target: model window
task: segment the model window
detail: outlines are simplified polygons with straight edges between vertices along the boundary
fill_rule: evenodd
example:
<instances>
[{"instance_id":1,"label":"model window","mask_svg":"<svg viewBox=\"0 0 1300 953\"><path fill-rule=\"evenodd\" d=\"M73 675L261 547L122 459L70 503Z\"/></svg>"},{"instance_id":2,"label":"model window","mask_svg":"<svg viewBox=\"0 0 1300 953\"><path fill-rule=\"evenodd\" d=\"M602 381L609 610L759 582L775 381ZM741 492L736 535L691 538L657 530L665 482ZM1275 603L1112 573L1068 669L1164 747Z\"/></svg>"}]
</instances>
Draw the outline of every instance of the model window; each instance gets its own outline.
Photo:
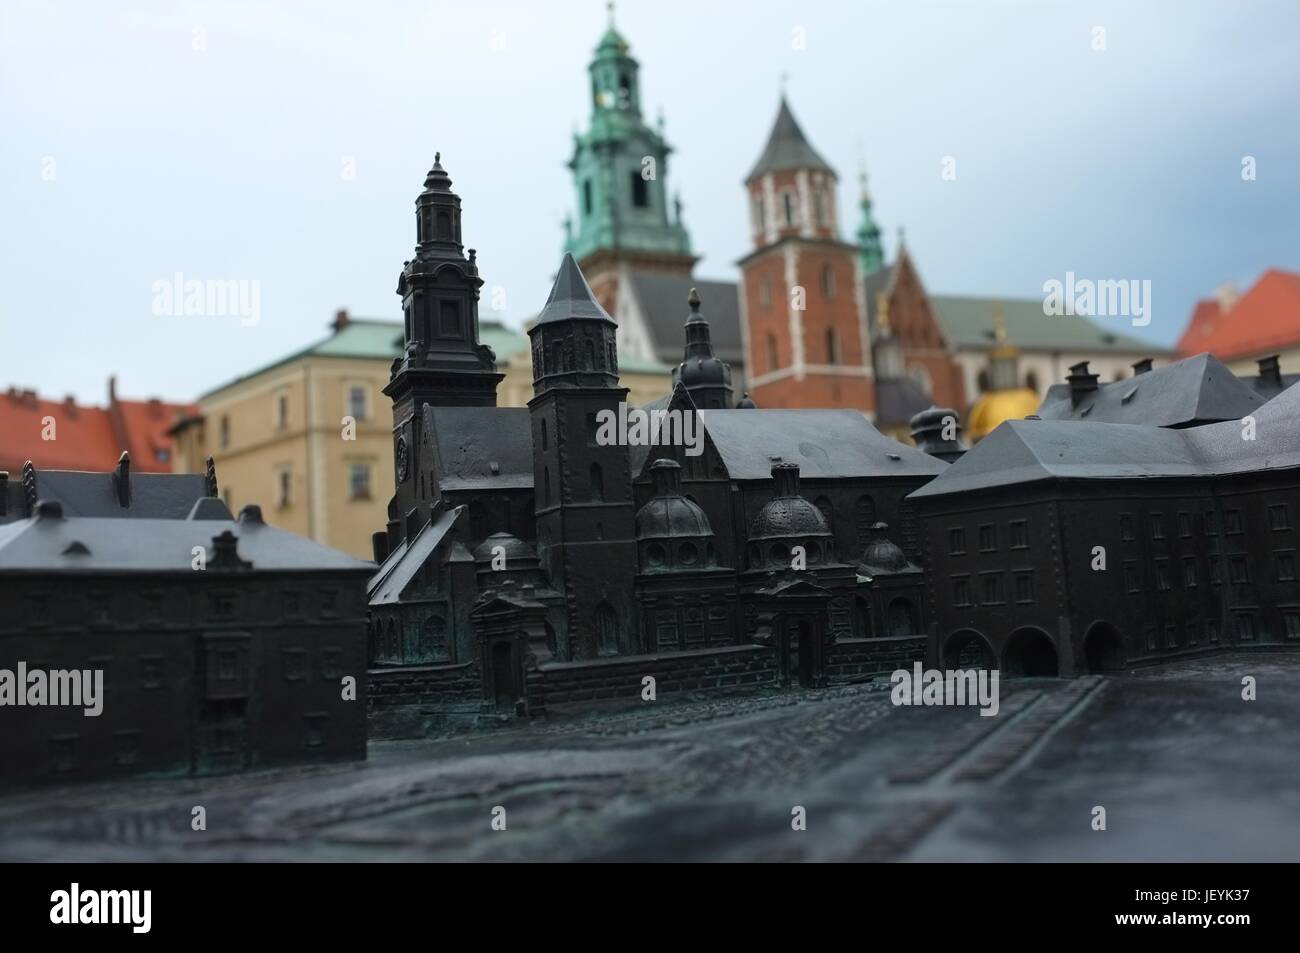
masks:
<instances>
[{"instance_id":1,"label":"model window","mask_svg":"<svg viewBox=\"0 0 1300 953\"><path fill-rule=\"evenodd\" d=\"M968 576L958 576L953 578L954 590L954 605L963 607L972 605L970 579Z\"/></svg>"},{"instance_id":2,"label":"model window","mask_svg":"<svg viewBox=\"0 0 1300 953\"><path fill-rule=\"evenodd\" d=\"M1270 526L1273 531L1283 531L1289 529L1289 517L1288 508L1286 504L1269 505L1269 512Z\"/></svg>"},{"instance_id":3,"label":"model window","mask_svg":"<svg viewBox=\"0 0 1300 953\"><path fill-rule=\"evenodd\" d=\"M1295 561L1295 557L1293 552L1280 552L1276 554L1277 581L1288 582L1296 580Z\"/></svg>"},{"instance_id":4,"label":"model window","mask_svg":"<svg viewBox=\"0 0 1300 953\"><path fill-rule=\"evenodd\" d=\"M1134 538L1134 527L1132 514L1123 513L1120 517L1121 540L1126 541L1132 541Z\"/></svg>"},{"instance_id":5,"label":"model window","mask_svg":"<svg viewBox=\"0 0 1300 953\"><path fill-rule=\"evenodd\" d=\"M949 531L949 549L950 555L959 555L965 553L965 542L964 529L960 528L951 528Z\"/></svg>"},{"instance_id":6,"label":"model window","mask_svg":"<svg viewBox=\"0 0 1300 953\"><path fill-rule=\"evenodd\" d=\"M1027 520L1012 520L1009 525L1012 549L1023 549L1028 548L1028 543Z\"/></svg>"},{"instance_id":7,"label":"model window","mask_svg":"<svg viewBox=\"0 0 1300 953\"><path fill-rule=\"evenodd\" d=\"M981 552L991 552L996 550L996 544L995 527L991 524L984 524L979 527L979 546Z\"/></svg>"},{"instance_id":8,"label":"model window","mask_svg":"<svg viewBox=\"0 0 1300 953\"><path fill-rule=\"evenodd\" d=\"M1236 535L1242 533L1242 519L1240 510L1234 509L1228 509L1225 515L1225 533L1228 535Z\"/></svg>"}]
</instances>

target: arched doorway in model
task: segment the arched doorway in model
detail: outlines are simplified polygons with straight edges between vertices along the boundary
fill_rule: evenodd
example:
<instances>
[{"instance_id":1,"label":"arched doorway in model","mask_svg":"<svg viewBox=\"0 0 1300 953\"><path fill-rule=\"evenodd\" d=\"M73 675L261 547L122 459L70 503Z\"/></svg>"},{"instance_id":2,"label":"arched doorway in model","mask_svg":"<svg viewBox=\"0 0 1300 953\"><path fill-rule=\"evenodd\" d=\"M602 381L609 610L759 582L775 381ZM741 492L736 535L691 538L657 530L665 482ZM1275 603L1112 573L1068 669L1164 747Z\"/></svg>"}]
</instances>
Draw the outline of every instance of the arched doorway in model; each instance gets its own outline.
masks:
<instances>
[{"instance_id":1,"label":"arched doorway in model","mask_svg":"<svg viewBox=\"0 0 1300 953\"><path fill-rule=\"evenodd\" d=\"M1115 627L1103 621L1096 623L1089 628L1084 641L1084 652L1087 671L1093 673L1123 671L1126 667L1126 654L1122 637Z\"/></svg>"},{"instance_id":2,"label":"arched doorway in model","mask_svg":"<svg viewBox=\"0 0 1300 953\"><path fill-rule=\"evenodd\" d=\"M944 647L942 660L944 668L950 670L973 669L991 670L997 668L996 655L988 641L983 635L972 629L963 629L950 635Z\"/></svg>"},{"instance_id":3,"label":"arched doorway in model","mask_svg":"<svg viewBox=\"0 0 1300 953\"><path fill-rule=\"evenodd\" d=\"M1002 670L1004 677L1056 677L1060 673L1056 649L1050 637L1039 628L1025 628L1016 631L1008 641L1003 654Z\"/></svg>"}]
</instances>

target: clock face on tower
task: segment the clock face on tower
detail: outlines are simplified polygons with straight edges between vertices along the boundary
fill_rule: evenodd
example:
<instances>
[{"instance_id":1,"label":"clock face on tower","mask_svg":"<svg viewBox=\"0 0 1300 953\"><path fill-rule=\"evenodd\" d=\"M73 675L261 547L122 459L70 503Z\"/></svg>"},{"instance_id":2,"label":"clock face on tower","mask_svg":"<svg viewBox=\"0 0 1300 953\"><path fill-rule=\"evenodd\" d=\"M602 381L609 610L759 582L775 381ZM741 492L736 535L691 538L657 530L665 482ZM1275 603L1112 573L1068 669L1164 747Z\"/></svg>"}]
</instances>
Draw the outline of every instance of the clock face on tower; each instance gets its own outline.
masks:
<instances>
[{"instance_id":1,"label":"clock face on tower","mask_svg":"<svg viewBox=\"0 0 1300 953\"><path fill-rule=\"evenodd\" d=\"M409 475L409 453L407 444L404 435L398 438L396 450L396 469L399 482L405 482Z\"/></svg>"}]
</instances>

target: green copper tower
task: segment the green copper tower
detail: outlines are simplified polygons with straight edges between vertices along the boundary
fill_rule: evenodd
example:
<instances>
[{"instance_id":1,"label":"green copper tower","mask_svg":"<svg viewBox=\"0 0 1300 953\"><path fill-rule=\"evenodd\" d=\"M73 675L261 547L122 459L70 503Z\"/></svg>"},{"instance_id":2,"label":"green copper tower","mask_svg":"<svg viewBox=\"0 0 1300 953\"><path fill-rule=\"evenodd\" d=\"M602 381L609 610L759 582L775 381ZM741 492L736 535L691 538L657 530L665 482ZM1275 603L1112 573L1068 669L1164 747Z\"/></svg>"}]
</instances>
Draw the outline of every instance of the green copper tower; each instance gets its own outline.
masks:
<instances>
[{"instance_id":1,"label":"green copper tower","mask_svg":"<svg viewBox=\"0 0 1300 953\"><path fill-rule=\"evenodd\" d=\"M867 176L865 170L859 172L860 191L861 193L860 204L862 219L856 234L859 250L859 258L863 275L869 275L879 270L884 264L884 256L879 227L873 216L871 199L867 187Z\"/></svg>"},{"instance_id":2,"label":"green copper tower","mask_svg":"<svg viewBox=\"0 0 1300 953\"><path fill-rule=\"evenodd\" d=\"M683 263L688 271L693 262L688 235L680 220L680 203L671 202L667 186L667 156L671 150L662 136L662 118L657 129L644 122L637 61L630 56L628 43L614 27L611 3L610 25L600 40L589 68L592 112L589 131L575 135L574 151L568 166L573 174L577 197L577 220L566 222L565 250L586 268L593 257L657 261L662 264Z\"/></svg>"}]
</instances>

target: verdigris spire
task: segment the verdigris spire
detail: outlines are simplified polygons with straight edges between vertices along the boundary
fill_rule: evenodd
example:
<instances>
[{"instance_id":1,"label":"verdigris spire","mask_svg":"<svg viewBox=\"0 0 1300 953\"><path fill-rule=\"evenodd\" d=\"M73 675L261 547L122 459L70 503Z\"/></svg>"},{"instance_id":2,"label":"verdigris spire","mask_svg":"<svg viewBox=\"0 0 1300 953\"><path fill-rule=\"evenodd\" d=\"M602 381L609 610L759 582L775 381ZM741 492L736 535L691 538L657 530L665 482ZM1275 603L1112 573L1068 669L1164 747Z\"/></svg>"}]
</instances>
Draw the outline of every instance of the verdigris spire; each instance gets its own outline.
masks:
<instances>
[{"instance_id":1,"label":"verdigris spire","mask_svg":"<svg viewBox=\"0 0 1300 953\"><path fill-rule=\"evenodd\" d=\"M880 229L873 216L871 199L867 186L867 172L863 169L859 172L861 221L857 233L857 241L859 249L859 258L864 276L879 270L884 264L884 255Z\"/></svg>"},{"instance_id":2,"label":"verdigris spire","mask_svg":"<svg viewBox=\"0 0 1300 953\"><path fill-rule=\"evenodd\" d=\"M679 257L690 256L690 241L681 221L671 221L666 165L670 148L662 136L662 119L657 129L643 119L638 63L630 54L629 44L614 26L611 9L610 24L601 37L589 66L591 98L591 114L589 131L575 135L574 152L568 165L574 177L578 206L574 230L566 239L565 249L586 267L595 254L626 252Z\"/></svg>"}]
</instances>

